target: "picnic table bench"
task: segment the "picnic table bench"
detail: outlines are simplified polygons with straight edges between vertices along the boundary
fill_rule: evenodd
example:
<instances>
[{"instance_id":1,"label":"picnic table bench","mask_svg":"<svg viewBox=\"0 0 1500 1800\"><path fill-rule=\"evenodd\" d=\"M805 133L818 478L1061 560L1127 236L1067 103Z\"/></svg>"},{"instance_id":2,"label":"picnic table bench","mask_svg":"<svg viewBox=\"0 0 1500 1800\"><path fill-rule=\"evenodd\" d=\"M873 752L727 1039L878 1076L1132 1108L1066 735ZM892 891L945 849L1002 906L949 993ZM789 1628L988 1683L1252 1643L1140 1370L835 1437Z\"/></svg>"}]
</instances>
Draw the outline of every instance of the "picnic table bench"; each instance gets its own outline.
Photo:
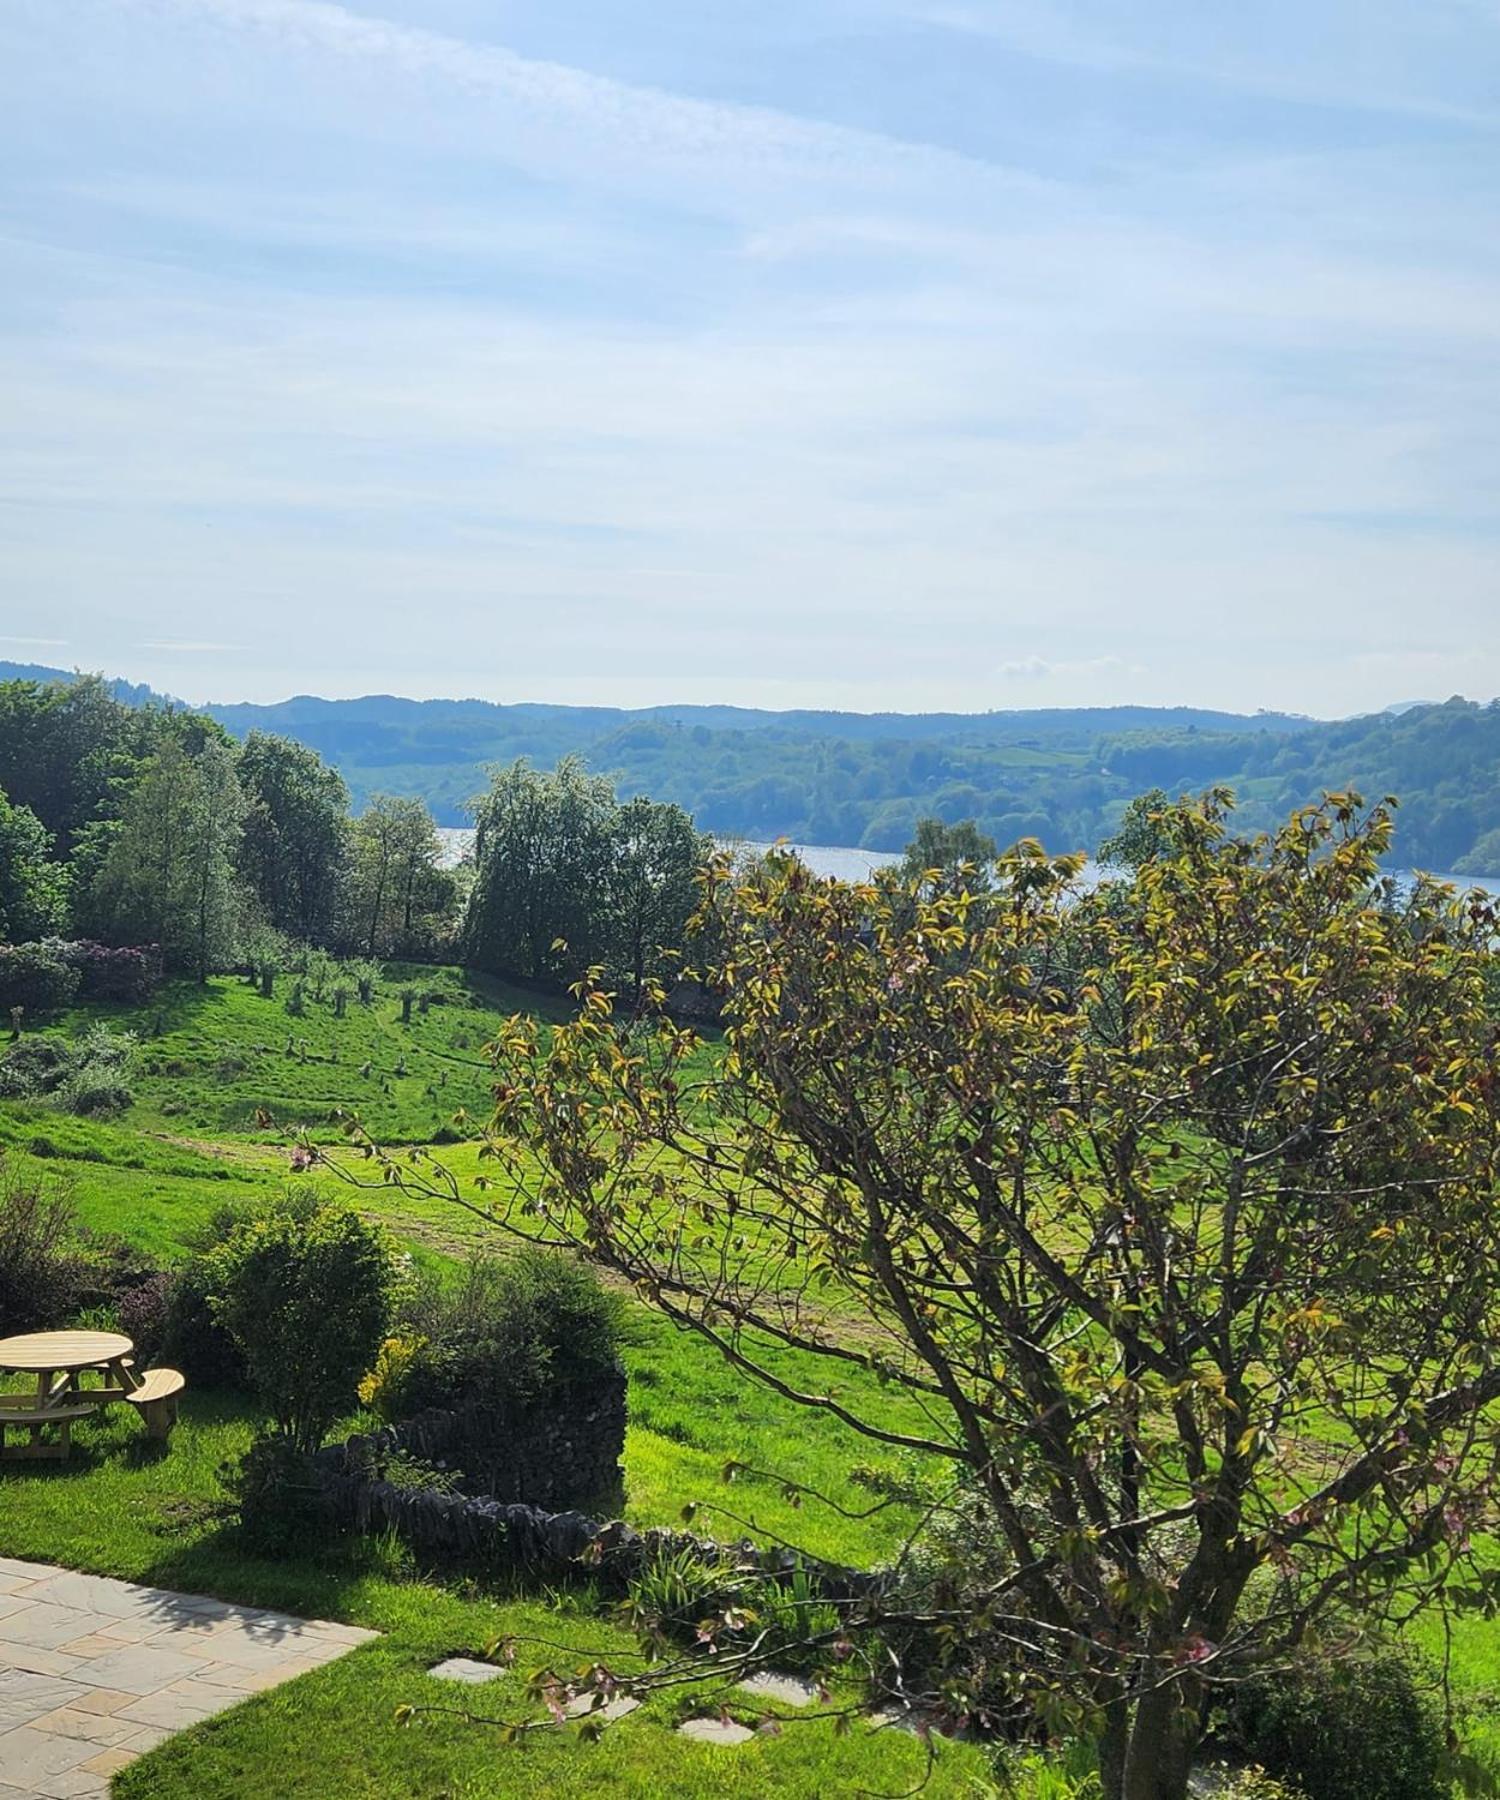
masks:
<instances>
[{"instance_id":1,"label":"picnic table bench","mask_svg":"<svg viewBox=\"0 0 1500 1800\"><path fill-rule=\"evenodd\" d=\"M72 1424L121 1399L137 1408L149 1436L162 1441L169 1435L185 1380L178 1370L153 1369L142 1375L135 1369L132 1340L118 1333L72 1330L29 1334L0 1340L0 1372L35 1374L35 1393L0 1393L0 1458L66 1458L70 1453ZM5 1432L23 1427L29 1432L26 1443L7 1446ZM51 1427L57 1431L56 1441L48 1443L42 1434ZM85 1375L98 1375L98 1385L88 1385Z\"/></svg>"}]
</instances>

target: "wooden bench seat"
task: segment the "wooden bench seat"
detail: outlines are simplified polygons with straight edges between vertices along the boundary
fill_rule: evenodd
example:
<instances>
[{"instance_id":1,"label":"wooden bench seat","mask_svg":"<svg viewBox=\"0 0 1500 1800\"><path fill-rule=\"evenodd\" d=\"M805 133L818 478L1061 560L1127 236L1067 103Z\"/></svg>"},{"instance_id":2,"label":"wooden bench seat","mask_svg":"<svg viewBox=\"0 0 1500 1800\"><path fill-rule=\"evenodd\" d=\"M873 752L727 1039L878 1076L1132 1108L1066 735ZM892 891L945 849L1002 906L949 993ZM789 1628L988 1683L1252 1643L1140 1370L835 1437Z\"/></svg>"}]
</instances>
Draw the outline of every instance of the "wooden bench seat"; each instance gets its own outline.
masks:
<instances>
[{"instance_id":1,"label":"wooden bench seat","mask_svg":"<svg viewBox=\"0 0 1500 1800\"><path fill-rule=\"evenodd\" d=\"M125 1396L129 1404L139 1408L148 1436L165 1441L177 1417L178 1399L186 1384L184 1376L178 1371L164 1367L148 1370L141 1378L140 1385Z\"/></svg>"},{"instance_id":2,"label":"wooden bench seat","mask_svg":"<svg viewBox=\"0 0 1500 1800\"><path fill-rule=\"evenodd\" d=\"M71 1425L74 1420L94 1416L98 1408L91 1404L49 1407L37 1407L34 1396L0 1395L0 1454L0 1458L29 1458L52 1457L65 1460L70 1454ZM30 1441L24 1446L5 1446L6 1430L23 1426L30 1430ZM41 1428L56 1425L59 1435L56 1444L43 1444L40 1439ZM15 1405L15 1401L24 1401L26 1405Z\"/></svg>"}]
</instances>

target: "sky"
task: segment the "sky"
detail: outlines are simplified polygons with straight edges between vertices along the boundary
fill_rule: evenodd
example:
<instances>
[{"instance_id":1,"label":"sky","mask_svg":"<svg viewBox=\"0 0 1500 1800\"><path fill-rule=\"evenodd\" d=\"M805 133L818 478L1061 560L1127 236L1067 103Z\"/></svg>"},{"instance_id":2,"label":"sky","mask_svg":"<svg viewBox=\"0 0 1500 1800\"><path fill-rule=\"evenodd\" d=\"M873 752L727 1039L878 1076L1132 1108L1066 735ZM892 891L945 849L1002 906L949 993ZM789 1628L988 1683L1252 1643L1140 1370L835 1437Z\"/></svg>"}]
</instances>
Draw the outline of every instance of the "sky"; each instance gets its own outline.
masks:
<instances>
[{"instance_id":1,"label":"sky","mask_svg":"<svg viewBox=\"0 0 1500 1800\"><path fill-rule=\"evenodd\" d=\"M591 0L0 0L0 657L117 673L195 701L377 693L645 705L671 701L914 710L1132 703L1284 708L1331 717L1500 685L1500 0Z\"/></svg>"}]
</instances>

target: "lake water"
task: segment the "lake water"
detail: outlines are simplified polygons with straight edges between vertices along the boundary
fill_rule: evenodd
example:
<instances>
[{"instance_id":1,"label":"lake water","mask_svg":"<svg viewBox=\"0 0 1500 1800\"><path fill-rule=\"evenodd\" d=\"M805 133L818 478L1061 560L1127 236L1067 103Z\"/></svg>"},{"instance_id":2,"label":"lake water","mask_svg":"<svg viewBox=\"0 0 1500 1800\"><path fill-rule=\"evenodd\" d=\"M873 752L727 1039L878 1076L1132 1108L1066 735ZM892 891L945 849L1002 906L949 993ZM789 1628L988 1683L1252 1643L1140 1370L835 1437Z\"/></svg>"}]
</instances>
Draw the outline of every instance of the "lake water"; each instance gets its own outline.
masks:
<instances>
[{"instance_id":1,"label":"lake water","mask_svg":"<svg viewBox=\"0 0 1500 1800\"><path fill-rule=\"evenodd\" d=\"M867 879L875 869L901 862L900 854L850 848L791 844L792 848L815 873L848 881ZM440 828L438 833L444 844L444 866L455 866L470 847L475 833L469 828ZM719 840L725 848L759 854L773 848L772 843L740 839Z\"/></svg>"},{"instance_id":2,"label":"lake water","mask_svg":"<svg viewBox=\"0 0 1500 1800\"><path fill-rule=\"evenodd\" d=\"M792 844L791 847L814 873L847 881L868 879L875 869L900 863L901 854L846 847ZM445 847L445 867L456 864L472 843L474 832L467 828L438 828ZM1437 877L1461 889L1477 887L1500 896L1500 876L1479 877L1445 874ZM727 848L761 854L774 846L769 843L740 839L720 840ZM1086 874L1097 878L1098 865L1091 864ZM1409 878L1408 872L1400 871L1399 876Z\"/></svg>"}]
</instances>

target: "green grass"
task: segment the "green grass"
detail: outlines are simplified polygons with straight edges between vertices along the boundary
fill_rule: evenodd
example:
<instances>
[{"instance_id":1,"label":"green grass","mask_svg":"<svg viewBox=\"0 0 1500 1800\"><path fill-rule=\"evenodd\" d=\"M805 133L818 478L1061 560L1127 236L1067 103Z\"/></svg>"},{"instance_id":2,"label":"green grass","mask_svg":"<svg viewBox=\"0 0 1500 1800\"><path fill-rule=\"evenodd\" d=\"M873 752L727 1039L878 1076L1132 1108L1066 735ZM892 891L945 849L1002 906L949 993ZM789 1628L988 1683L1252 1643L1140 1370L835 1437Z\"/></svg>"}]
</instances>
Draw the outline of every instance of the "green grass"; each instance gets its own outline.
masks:
<instances>
[{"instance_id":1,"label":"green grass","mask_svg":"<svg viewBox=\"0 0 1500 1800\"><path fill-rule=\"evenodd\" d=\"M219 1473L248 1443L255 1420L245 1402L194 1393L164 1458L146 1454L126 1408L79 1428L70 1465L9 1465L0 1475L0 1552L375 1627L382 1641L167 1742L115 1783L121 1796L173 1800L267 1792L314 1795L814 1795L903 1792L922 1776L924 1752L902 1733L836 1735L830 1723L805 1723L732 1752L690 1743L671 1728L708 1695L658 1700L592 1747L569 1728L505 1748L494 1731L440 1718L397 1727L396 1707L455 1697L423 1674L430 1662L510 1634L559 1639L573 1658L632 1655L634 1642L596 1611L422 1578L397 1547L364 1541L300 1559L269 1561L245 1554ZM255 1119L259 1109L333 1139L330 1110L349 1107L385 1142L427 1142L459 1107L487 1116L489 1072L481 1051L506 1011L535 1004L533 997L451 971L425 971L412 983L444 991L447 1002L401 1025L397 970L367 1010L351 1000L344 1021L310 1001L302 1019L285 1014L286 977L270 1002L239 981L171 985L151 1007L75 1010L53 1028L69 1036L99 1018L142 1037L135 1106L115 1119L76 1119L49 1103L0 1103L0 1150L30 1158L69 1189L82 1223L168 1264L221 1207L267 1200L292 1180L287 1147ZM795 1543L828 1558L869 1566L896 1552L914 1520L908 1507L885 1504L850 1472L867 1463L888 1478L909 1473L898 1456L738 1375L709 1347L632 1302L625 1516L640 1526L676 1522L691 1501L703 1532ZM309 1177L383 1222L425 1262L452 1262L509 1244L499 1229L448 1203L384 1187L355 1192L327 1176ZM918 1429L921 1416L864 1371L766 1345L761 1352L781 1379L877 1411L884 1421ZM980 1793L987 1760L973 1747L947 1747L928 1793ZM510 1720L537 1716L515 1677L485 1689L484 1705ZM469 1190L480 1169L472 1144L442 1150ZM833 1508L786 1493L786 1476L830 1497ZM729 1486L720 1478L728 1460L751 1466Z\"/></svg>"},{"instance_id":2,"label":"green grass","mask_svg":"<svg viewBox=\"0 0 1500 1800\"><path fill-rule=\"evenodd\" d=\"M523 1647L516 1670L482 1691L485 1714L516 1722L545 1715L524 1693L524 1675L545 1663L567 1672L600 1655L637 1668L634 1641L587 1599L508 1597L422 1579L390 1546L366 1541L321 1556L268 1560L247 1554L239 1544L217 1471L247 1445L255 1420L244 1402L190 1394L166 1455L145 1453L138 1424L121 1409L79 1428L72 1464L9 1465L0 1479L0 1553L364 1625L381 1632L380 1641L168 1741L117 1780L114 1791L129 1800L240 1800L247 1795L396 1796L743 1795L815 1796L909 1789L920 1776L924 1757L914 1741L898 1733L836 1735L829 1722L801 1723L732 1753L683 1740L672 1729L682 1716L719 1706L718 1687L656 1700L591 1746L572 1727L533 1734L523 1746L504 1746L495 1730L442 1717L397 1723L402 1705L453 1705L456 1690L425 1675L432 1663L454 1653L478 1654L498 1636L550 1640L563 1648ZM985 1758L971 1746L944 1746L929 1794L975 1795L986 1772ZM765 1709L729 1695L731 1710L753 1726Z\"/></svg>"},{"instance_id":3,"label":"green grass","mask_svg":"<svg viewBox=\"0 0 1500 1800\"><path fill-rule=\"evenodd\" d=\"M77 1007L52 1027L64 1037L99 1019L142 1040L130 1124L135 1130L184 1139L274 1136L255 1124L258 1110L332 1136L327 1117L334 1108L356 1109L383 1142L428 1142L462 1109L481 1119L489 1112L490 1069L483 1050L501 1017L517 1009L557 1011L524 991L467 971L389 965L369 1007L350 998L344 1019L337 1019L331 997L307 1000L301 1017L286 1010L295 978L282 974L269 1000L241 979L221 977L202 985L175 981L144 1006ZM408 987L434 1000L425 1016L416 1006L403 1025L401 993Z\"/></svg>"}]
</instances>

